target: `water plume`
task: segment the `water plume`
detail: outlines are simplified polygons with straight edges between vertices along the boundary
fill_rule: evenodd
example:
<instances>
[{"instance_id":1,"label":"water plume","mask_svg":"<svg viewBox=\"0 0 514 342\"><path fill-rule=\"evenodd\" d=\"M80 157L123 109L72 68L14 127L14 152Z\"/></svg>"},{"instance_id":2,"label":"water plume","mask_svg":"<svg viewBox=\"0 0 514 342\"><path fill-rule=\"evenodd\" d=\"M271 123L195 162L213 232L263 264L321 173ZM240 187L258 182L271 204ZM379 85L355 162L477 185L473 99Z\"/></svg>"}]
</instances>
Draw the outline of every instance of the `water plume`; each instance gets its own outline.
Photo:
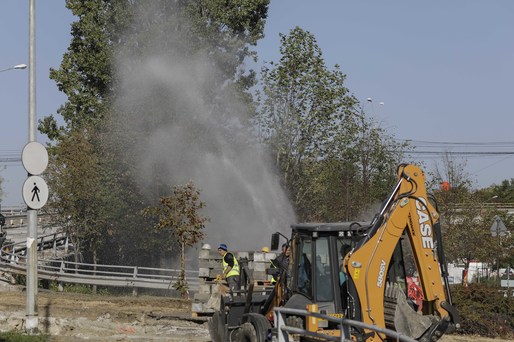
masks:
<instances>
[{"instance_id":1,"label":"water plume","mask_svg":"<svg viewBox=\"0 0 514 342\"><path fill-rule=\"evenodd\" d=\"M270 242L271 232L280 231L288 235L290 225L295 222L295 215L286 195L282 189L266 148L251 138L251 130L247 128L252 109L237 97L237 93L231 90L231 81L220 82L220 72L204 52L185 57L177 51L187 43L179 40L179 36L169 39L173 32L163 32L153 40L146 41L144 52L136 57L123 51L117 54L119 93L116 103L117 120L124 124L124 133L129 135L127 148L134 156L140 188L148 190L146 195L156 197L162 193L163 187L193 181L201 191L201 200L207 204L202 214L210 218L205 230L207 236L204 241L215 247L219 243L227 243L231 250L259 249ZM167 42L175 42L164 50L161 38L165 36Z\"/></svg>"}]
</instances>

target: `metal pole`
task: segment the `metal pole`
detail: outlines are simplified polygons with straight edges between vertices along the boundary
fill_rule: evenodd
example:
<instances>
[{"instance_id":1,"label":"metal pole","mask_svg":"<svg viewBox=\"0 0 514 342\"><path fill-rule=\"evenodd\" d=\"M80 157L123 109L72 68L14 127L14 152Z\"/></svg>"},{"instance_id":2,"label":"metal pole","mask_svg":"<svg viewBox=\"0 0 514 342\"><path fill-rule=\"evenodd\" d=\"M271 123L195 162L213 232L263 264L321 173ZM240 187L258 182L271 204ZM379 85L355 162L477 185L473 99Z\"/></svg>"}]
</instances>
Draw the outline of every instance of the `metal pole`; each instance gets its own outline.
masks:
<instances>
[{"instance_id":1,"label":"metal pole","mask_svg":"<svg viewBox=\"0 0 514 342\"><path fill-rule=\"evenodd\" d=\"M499 247L497 258L497 277L498 285L500 288L501 290L500 268L500 261L501 249L500 230L500 218L498 215L496 219L497 223L496 230L497 230L498 244L498 249Z\"/></svg>"},{"instance_id":2,"label":"metal pole","mask_svg":"<svg viewBox=\"0 0 514 342\"><path fill-rule=\"evenodd\" d=\"M27 287L26 306L26 330L28 334L38 333L38 318L37 295L38 290L37 259L37 211L32 209L28 208L27 213L27 222L28 226L27 237L27 272L26 283ZM36 74L35 55L35 0L29 0L29 116L28 120L29 132L29 142L36 141L36 99L35 78Z\"/></svg>"}]
</instances>

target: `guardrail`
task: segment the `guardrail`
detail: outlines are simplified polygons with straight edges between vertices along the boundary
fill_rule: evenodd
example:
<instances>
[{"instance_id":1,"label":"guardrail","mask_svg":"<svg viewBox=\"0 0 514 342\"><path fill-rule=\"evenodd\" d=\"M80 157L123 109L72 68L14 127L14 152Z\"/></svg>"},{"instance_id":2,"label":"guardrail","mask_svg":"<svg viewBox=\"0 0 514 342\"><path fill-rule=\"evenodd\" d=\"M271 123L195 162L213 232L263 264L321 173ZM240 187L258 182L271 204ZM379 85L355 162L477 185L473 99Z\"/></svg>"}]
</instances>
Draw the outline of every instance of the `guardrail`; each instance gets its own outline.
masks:
<instances>
[{"instance_id":1,"label":"guardrail","mask_svg":"<svg viewBox=\"0 0 514 342\"><path fill-rule=\"evenodd\" d=\"M48 250L52 251L55 256L59 247L64 250L65 253L67 253L69 248L69 240L65 233L59 232L57 233L47 234L38 237L37 250L40 251ZM5 244L2 248L0 252L0 257L3 261L5 255L10 255L11 259L14 256L22 256L26 255L27 245L26 247L26 242L20 242L16 243L11 243Z\"/></svg>"},{"instance_id":2,"label":"guardrail","mask_svg":"<svg viewBox=\"0 0 514 342\"><path fill-rule=\"evenodd\" d=\"M50 252L50 258L38 258L38 278L58 282L60 289L64 283L69 283L116 287L132 288L133 294L137 294L138 289L150 289L173 290L173 285L179 279L180 269L169 269L131 266L92 264L68 261L64 258L71 256L73 247L69 244L68 238L62 233L44 235L38 239L38 251L45 251ZM0 252L0 270L26 276L26 244L22 243L8 244L3 246ZM198 271L185 270L190 291L196 291L199 286Z\"/></svg>"},{"instance_id":3,"label":"guardrail","mask_svg":"<svg viewBox=\"0 0 514 342\"><path fill-rule=\"evenodd\" d=\"M22 205L17 205L19 206L2 206L0 212L1 213L5 215L22 214L26 214L27 207Z\"/></svg>"},{"instance_id":4,"label":"guardrail","mask_svg":"<svg viewBox=\"0 0 514 342\"><path fill-rule=\"evenodd\" d=\"M367 329L381 333L398 341L405 342L416 342L416 340L392 330L375 326L358 321L342 318L338 318L314 312L303 310L280 307L274 308L274 319L275 333L273 341L280 342L289 342L289 333L303 337L309 337L318 341L332 341L349 342L353 341L350 334L350 328L354 327L363 329ZM286 315L291 315L304 317L306 322L311 317L322 319L330 322L337 323L340 329L340 336L334 336L310 331L300 328L286 325Z\"/></svg>"}]
</instances>

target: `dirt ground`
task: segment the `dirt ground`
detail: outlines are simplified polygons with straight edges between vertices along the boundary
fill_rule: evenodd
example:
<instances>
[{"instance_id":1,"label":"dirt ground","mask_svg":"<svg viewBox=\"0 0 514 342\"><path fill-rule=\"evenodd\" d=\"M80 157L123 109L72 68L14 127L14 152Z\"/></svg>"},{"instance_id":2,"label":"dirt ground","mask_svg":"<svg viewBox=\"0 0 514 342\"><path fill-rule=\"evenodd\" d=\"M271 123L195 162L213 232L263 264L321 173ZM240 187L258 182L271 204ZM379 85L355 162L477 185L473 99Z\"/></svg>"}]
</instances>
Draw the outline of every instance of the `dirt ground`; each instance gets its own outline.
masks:
<instances>
[{"instance_id":1,"label":"dirt ground","mask_svg":"<svg viewBox=\"0 0 514 342\"><path fill-rule=\"evenodd\" d=\"M185 300L163 297L151 297L147 296L135 297L128 296L124 297L97 295L86 295L74 293L58 293L39 289L38 294L38 319L40 332L50 335L52 341L75 341L79 340L100 341L188 341L196 342L209 341L209 337L206 317L193 319L191 313L191 303ZM0 287L0 331L10 331L16 329L24 331L25 327L26 299L25 291L6 290Z\"/></svg>"},{"instance_id":2,"label":"dirt ground","mask_svg":"<svg viewBox=\"0 0 514 342\"><path fill-rule=\"evenodd\" d=\"M124 297L97 295L88 295L73 293L58 293L39 289L38 294L39 330L51 336L51 341L168 341L176 342L181 341L201 342L210 341L206 317L192 318L190 301L165 297L152 297L148 296L134 297L130 296ZM21 287L0 288L0 331L24 330L26 303L26 295ZM465 342L469 341L488 342L506 342L512 340L491 339L474 336L444 335L440 342Z\"/></svg>"}]
</instances>

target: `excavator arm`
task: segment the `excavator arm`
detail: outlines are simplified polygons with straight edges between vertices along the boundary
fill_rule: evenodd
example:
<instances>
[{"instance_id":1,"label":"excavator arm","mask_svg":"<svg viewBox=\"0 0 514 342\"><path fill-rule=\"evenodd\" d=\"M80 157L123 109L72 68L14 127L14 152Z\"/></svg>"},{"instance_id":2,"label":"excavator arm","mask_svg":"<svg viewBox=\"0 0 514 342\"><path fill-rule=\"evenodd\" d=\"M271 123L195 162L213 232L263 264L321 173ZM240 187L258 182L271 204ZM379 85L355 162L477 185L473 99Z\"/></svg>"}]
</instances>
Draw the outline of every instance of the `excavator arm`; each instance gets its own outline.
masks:
<instances>
[{"instance_id":1,"label":"excavator arm","mask_svg":"<svg viewBox=\"0 0 514 342\"><path fill-rule=\"evenodd\" d=\"M407 164L399 166L396 186L369 230L368 235L345 258L344 265L353 287L359 317L351 317L379 327L386 327L387 306L384 301L394 293L403 295L402 289L395 285L395 279L387 279L387 275L395 249L404 233L408 238L419 275L419 280L424 299L423 306L423 315L419 315L411 308L413 316L403 309L403 316L396 308L395 319L396 330L423 341L434 341L441 337L451 323L458 323L458 316L452 305L447 279L447 275L439 228L439 214L428 200L425 185L425 177L421 169L414 165ZM368 341L382 341L386 338L375 332L365 331L364 338ZM407 303L406 299L398 298L398 303ZM411 317L421 316L418 320Z\"/></svg>"}]
</instances>

